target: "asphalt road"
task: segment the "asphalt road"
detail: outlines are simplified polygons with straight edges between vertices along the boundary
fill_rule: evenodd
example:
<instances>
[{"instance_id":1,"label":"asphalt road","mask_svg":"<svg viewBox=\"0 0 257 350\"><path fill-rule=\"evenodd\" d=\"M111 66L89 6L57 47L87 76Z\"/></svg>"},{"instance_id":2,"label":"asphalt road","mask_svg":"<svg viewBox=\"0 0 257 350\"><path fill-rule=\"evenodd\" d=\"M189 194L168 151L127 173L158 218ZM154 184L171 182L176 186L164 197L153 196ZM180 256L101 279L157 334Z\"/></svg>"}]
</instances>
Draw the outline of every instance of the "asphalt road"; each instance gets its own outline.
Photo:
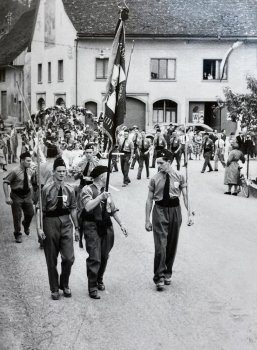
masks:
<instances>
[{"instance_id":1,"label":"asphalt road","mask_svg":"<svg viewBox=\"0 0 257 350\"><path fill-rule=\"evenodd\" d=\"M136 180L136 170L131 171L131 184L126 188L122 188L121 173L112 173L110 182L118 191L112 190L115 201L120 210L120 215L128 227L129 237L125 238L115 224L115 244L111 253L105 277L106 291L101 292L101 300L92 300L87 296L86 251L81 249L75 244L76 259L72 271L70 285L73 295L71 299L62 298L58 301L51 301L44 253L38 248L34 222L31 235L20 244L14 243L10 208L5 204L2 187L0 191L2 202L0 209L1 224L0 229L0 296L0 349L56 350L155 350L159 349L168 350L198 349L215 350L257 349L257 287L256 278L257 260L256 249L257 245L256 198L252 196L248 198L224 195L223 171L200 174L202 161L191 161L189 165L190 179L190 194L192 206L196 213L194 226L190 227L186 226L186 213L183 207L183 220L172 284L162 292L157 292L152 281L153 273L153 242L152 233L144 231L144 210L148 184L144 171L142 181ZM257 161L252 161L251 171L257 175ZM0 174L1 181L4 174Z\"/></svg>"}]
</instances>

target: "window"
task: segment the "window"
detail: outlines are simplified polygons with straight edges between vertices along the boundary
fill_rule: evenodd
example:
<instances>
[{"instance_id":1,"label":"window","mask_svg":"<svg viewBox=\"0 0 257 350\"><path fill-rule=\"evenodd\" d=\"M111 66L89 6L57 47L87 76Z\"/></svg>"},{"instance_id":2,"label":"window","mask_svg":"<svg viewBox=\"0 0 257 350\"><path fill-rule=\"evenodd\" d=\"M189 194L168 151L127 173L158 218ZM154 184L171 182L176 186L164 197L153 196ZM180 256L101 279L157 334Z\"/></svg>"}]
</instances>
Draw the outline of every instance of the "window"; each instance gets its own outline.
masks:
<instances>
[{"instance_id":1,"label":"window","mask_svg":"<svg viewBox=\"0 0 257 350\"><path fill-rule=\"evenodd\" d=\"M96 58L96 79L107 79L108 71L108 63L109 59L107 58Z\"/></svg>"},{"instance_id":2,"label":"window","mask_svg":"<svg viewBox=\"0 0 257 350\"><path fill-rule=\"evenodd\" d=\"M52 79L51 74L52 76L51 69L51 62L48 62L48 83L51 83Z\"/></svg>"},{"instance_id":3,"label":"window","mask_svg":"<svg viewBox=\"0 0 257 350\"><path fill-rule=\"evenodd\" d=\"M58 60L58 81L62 81L64 80L63 71L63 60Z\"/></svg>"},{"instance_id":4,"label":"window","mask_svg":"<svg viewBox=\"0 0 257 350\"><path fill-rule=\"evenodd\" d=\"M0 69L0 82L5 82L6 77L5 76L5 69Z\"/></svg>"},{"instance_id":5,"label":"window","mask_svg":"<svg viewBox=\"0 0 257 350\"><path fill-rule=\"evenodd\" d=\"M38 64L38 83L42 83L42 64Z\"/></svg>"},{"instance_id":6,"label":"window","mask_svg":"<svg viewBox=\"0 0 257 350\"><path fill-rule=\"evenodd\" d=\"M151 59L151 79L154 80L158 79L161 80L175 80L176 66L176 60L174 59Z\"/></svg>"},{"instance_id":7,"label":"window","mask_svg":"<svg viewBox=\"0 0 257 350\"><path fill-rule=\"evenodd\" d=\"M155 102L153 106L153 123L161 124L162 123L166 123L177 122L177 103L173 101L169 100L161 100L156 102Z\"/></svg>"},{"instance_id":8,"label":"window","mask_svg":"<svg viewBox=\"0 0 257 350\"><path fill-rule=\"evenodd\" d=\"M204 59L203 62L203 80L220 80L221 78L221 74L220 69L222 60L220 59ZM227 80L227 63L225 66L224 72L223 79Z\"/></svg>"}]
</instances>

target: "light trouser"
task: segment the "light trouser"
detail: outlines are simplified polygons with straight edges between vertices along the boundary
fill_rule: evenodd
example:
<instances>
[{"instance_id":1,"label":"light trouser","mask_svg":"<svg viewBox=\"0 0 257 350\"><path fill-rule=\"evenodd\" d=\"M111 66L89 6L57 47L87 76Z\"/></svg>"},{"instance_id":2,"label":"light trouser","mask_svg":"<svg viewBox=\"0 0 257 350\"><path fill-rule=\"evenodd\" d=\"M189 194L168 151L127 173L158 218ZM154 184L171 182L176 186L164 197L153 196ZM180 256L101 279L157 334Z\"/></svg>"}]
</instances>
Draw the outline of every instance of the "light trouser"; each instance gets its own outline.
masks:
<instances>
[{"instance_id":1,"label":"light trouser","mask_svg":"<svg viewBox=\"0 0 257 350\"><path fill-rule=\"evenodd\" d=\"M223 149L218 149L220 148L216 149L214 157L214 169L217 170L218 170L218 162L219 160L224 168L225 166L224 154L222 150Z\"/></svg>"}]
</instances>

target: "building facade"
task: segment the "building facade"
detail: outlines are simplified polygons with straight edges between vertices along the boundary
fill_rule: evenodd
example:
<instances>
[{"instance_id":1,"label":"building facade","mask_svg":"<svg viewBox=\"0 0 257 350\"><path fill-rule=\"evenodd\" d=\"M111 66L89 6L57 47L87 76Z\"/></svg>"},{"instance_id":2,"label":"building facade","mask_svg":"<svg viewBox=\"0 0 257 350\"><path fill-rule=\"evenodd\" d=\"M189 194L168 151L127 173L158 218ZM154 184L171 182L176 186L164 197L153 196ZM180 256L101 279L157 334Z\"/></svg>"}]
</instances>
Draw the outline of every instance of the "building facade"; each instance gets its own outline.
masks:
<instances>
[{"instance_id":1,"label":"building facade","mask_svg":"<svg viewBox=\"0 0 257 350\"><path fill-rule=\"evenodd\" d=\"M210 8L199 14L199 3L186 5L180 0L168 5L166 1L154 2L152 8L143 0L131 1L130 8L130 17L126 24L126 62L131 64L127 80L127 112L125 124L129 126L136 124L143 129L152 129L155 124L175 122L204 122L217 130L226 129L231 132L236 126L227 120L225 110L221 109L214 112L217 96L223 97L223 88L228 86L234 91L242 93L246 92L246 83L245 79L248 74L257 75L257 20L249 11L253 4L236 0L222 1L220 5L210 1ZM108 61L118 13L115 1L89 1L45 0L40 1L35 29L31 47L32 90L31 99L32 112L36 112L43 100L49 106L62 103L87 107L98 117L103 110L103 100L108 72ZM241 46L231 52L222 81L220 70L221 62L227 51L237 41L242 42ZM133 40L135 44L132 56L130 56ZM190 12L191 22L187 19ZM232 2L234 6L231 11Z\"/></svg>"},{"instance_id":2,"label":"building facade","mask_svg":"<svg viewBox=\"0 0 257 350\"><path fill-rule=\"evenodd\" d=\"M30 111L31 107L30 103L31 99L31 62L30 43L33 30L33 26L35 18L35 11L31 10L23 14L9 33L2 38L0 42L0 113L3 119L7 119L11 117L21 123L28 118L28 113L27 109ZM27 108L24 108L26 103Z\"/></svg>"}]
</instances>

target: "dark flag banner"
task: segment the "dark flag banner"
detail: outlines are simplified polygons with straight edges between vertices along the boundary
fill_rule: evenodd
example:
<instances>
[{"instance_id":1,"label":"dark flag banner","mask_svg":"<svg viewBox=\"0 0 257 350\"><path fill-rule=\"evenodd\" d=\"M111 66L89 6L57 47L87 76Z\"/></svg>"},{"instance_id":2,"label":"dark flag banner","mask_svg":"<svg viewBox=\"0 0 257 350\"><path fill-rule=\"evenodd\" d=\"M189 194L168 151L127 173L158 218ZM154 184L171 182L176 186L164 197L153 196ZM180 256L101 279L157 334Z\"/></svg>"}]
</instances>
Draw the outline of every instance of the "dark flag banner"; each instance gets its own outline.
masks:
<instances>
[{"instance_id":1,"label":"dark flag banner","mask_svg":"<svg viewBox=\"0 0 257 350\"><path fill-rule=\"evenodd\" d=\"M105 132L110 139L112 144L111 149L112 149L115 143L115 136L116 128L120 125L124 123L124 119L126 112L126 81L125 58L125 29L123 20L120 19L118 23L116 32L112 47L112 52L111 57L109 61L109 69L105 100L105 108L103 126Z\"/></svg>"}]
</instances>

